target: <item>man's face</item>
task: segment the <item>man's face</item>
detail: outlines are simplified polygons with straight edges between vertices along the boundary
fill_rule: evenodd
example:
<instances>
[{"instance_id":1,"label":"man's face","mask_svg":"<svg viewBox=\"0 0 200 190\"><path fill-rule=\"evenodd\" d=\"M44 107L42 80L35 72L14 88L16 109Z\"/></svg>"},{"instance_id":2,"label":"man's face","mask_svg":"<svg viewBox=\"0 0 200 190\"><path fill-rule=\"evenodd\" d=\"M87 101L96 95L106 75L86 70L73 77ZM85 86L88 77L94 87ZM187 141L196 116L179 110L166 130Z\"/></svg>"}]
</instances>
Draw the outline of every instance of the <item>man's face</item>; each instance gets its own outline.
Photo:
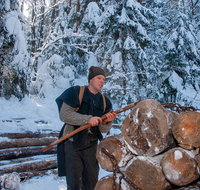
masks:
<instances>
[{"instance_id":1,"label":"man's face","mask_svg":"<svg viewBox=\"0 0 200 190\"><path fill-rule=\"evenodd\" d=\"M90 80L90 84L92 88L96 91L100 91L103 87L104 86L105 78L103 75L98 75L94 77Z\"/></svg>"}]
</instances>

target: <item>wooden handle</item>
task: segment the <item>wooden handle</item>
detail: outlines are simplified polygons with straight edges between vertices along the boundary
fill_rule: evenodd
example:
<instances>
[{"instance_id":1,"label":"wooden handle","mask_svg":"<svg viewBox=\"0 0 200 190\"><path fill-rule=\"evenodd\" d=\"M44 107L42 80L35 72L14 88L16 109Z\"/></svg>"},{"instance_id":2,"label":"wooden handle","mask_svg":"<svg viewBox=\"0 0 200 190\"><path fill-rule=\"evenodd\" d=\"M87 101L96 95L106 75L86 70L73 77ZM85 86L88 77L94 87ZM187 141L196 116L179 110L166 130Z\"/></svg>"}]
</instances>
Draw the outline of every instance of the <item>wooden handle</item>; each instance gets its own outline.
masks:
<instances>
[{"instance_id":1,"label":"wooden handle","mask_svg":"<svg viewBox=\"0 0 200 190\"><path fill-rule=\"evenodd\" d=\"M85 129L91 126L91 124L89 123L85 125L80 127L77 129L64 136L63 136L49 145L44 148L43 147L43 152L47 151L49 149L55 145L56 145L68 138Z\"/></svg>"},{"instance_id":2,"label":"wooden handle","mask_svg":"<svg viewBox=\"0 0 200 190\"><path fill-rule=\"evenodd\" d=\"M44 148L43 147L43 152L47 151L49 149L55 145L56 145L70 137L76 134L81 131L82 131L87 128L91 126L90 122L89 124L88 122L87 124L82 126L75 130L64 136L63 136L49 145ZM115 111L116 114L118 114L127 110L135 106L137 106L135 105L141 101L142 100L139 100L135 102L126 106ZM106 116L104 115L100 118L103 120L107 119L106 118Z\"/></svg>"}]
</instances>

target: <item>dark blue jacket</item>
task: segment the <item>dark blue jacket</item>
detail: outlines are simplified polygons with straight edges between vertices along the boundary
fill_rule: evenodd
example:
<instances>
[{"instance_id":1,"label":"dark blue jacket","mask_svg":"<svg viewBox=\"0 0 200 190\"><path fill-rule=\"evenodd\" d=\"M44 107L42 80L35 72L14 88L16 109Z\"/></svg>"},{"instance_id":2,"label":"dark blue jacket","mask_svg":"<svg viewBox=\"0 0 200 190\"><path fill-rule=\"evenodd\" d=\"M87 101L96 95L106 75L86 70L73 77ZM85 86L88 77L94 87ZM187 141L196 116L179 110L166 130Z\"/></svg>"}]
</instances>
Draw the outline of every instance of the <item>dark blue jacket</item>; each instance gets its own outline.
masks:
<instances>
[{"instance_id":1,"label":"dark blue jacket","mask_svg":"<svg viewBox=\"0 0 200 190\"><path fill-rule=\"evenodd\" d=\"M65 90L56 100L56 104L57 102L59 113L63 102L74 108L80 107L79 108L78 113L83 114L89 115L96 116L100 117L111 110L112 110L112 105L109 99L105 97L106 101L106 106L105 113L104 112L104 106L102 94L100 92L95 95L90 92L87 86L85 88L81 105L80 106L79 97L80 86L73 86ZM86 129L78 133L73 136L73 144L75 149L77 150L81 150L85 149L89 147L93 144L92 142L99 140L97 139L102 140L102 136L99 130L98 126L95 126L90 129L92 133L88 133L88 129ZM59 171L63 170L65 167L63 169L64 156L63 151L63 142L62 142L58 144L57 150L58 160L58 175L61 176L65 175L65 172L59 172ZM59 138L62 137L63 133L64 125L60 133ZM75 130L81 126L73 126ZM61 170L59 168L62 168Z\"/></svg>"}]
</instances>

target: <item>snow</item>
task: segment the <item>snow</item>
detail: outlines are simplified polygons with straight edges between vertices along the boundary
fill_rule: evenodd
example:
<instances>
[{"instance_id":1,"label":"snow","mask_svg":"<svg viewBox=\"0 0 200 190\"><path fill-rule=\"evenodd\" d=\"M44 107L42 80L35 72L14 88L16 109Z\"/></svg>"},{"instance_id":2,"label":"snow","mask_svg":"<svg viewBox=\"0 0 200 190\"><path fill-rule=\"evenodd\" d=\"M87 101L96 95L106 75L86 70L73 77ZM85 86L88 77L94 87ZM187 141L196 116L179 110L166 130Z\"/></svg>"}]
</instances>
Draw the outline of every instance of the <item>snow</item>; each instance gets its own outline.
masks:
<instances>
[{"instance_id":1,"label":"snow","mask_svg":"<svg viewBox=\"0 0 200 190\"><path fill-rule=\"evenodd\" d=\"M181 151L177 150L174 152L174 156L175 160L181 159L183 156Z\"/></svg>"},{"instance_id":2,"label":"snow","mask_svg":"<svg viewBox=\"0 0 200 190\"><path fill-rule=\"evenodd\" d=\"M1 133L7 133L12 131L12 133L23 132L28 131L35 132L39 131L41 132L45 132L49 130L56 131L60 131L63 124L60 120L58 116L58 111L57 106L55 100L56 94L47 100L44 98L40 99L36 96L25 97L21 102L17 98L13 97L11 99L7 100L1 97L0 100L0 106L2 111L0 113L0 125ZM49 174L48 176L34 177L26 180L20 183L19 190L33 190L37 189L44 190L46 189L51 190L67 190L65 177L59 177L55 174ZM110 172L108 172L100 168L99 179L109 174L113 174ZM122 131L112 128L110 131L110 135L114 134L118 134ZM46 155L42 156L36 156L36 159L45 159ZM0 142L6 140L7 138L0 137ZM45 121L45 123L35 123L35 121L41 121ZM2 161L5 163L9 164L9 161Z\"/></svg>"},{"instance_id":3,"label":"snow","mask_svg":"<svg viewBox=\"0 0 200 190\"><path fill-rule=\"evenodd\" d=\"M64 177L58 177L54 175L50 175L48 176L38 177L32 178L20 184L20 190L26 190L45 189L54 190L52 189L61 190L65 190L67 189L65 179Z\"/></svg>"},{"instance_id":4,"label":"snow","mask_svg":"<svg viewBox=\"0 0 200 190\"><path fill-rule=\"evenodd\" d=\"M138 113L139 113L139 109L138 107L136 111L134 116L133 114L131 115L130 115L133 120L136 124L139 124Z\"/></svg>"},{"instance_id":5,"label":"snow","mask_svg":"<svg viewBox=\"0 0 200 190\"><path fill-rule=\"evenodd\" d=\"M5 0L5 9L7 12L10 8L10 0Z\"/></svg>"},{"instance_id":6,"label":"snow","mask_svg":"<svg viewBox=\"0 0 200 190\"><path fill-rule=\"evenodd\" d=\"M125 41L124 44L124 48L128 50L131 49L136 49L136 44L134 40L129 36L128 36Z\"/></svg>"},{"instance_id":7,"label":"snow","mask_svg":"<svg viewBox=\"0 0 200 190\"><path fill-rule=\"evenodd\" d=\"M93 22L97 27L98 23L99 25L101 12L96 2L90 2L87 7L86 12L85 16L84 14L83 22L86 23L92 24Z\"/></svg>"},{"instance_id":8,"label":"snow","mask_svg":"<svg viewBox=\"0 0 200 190\"><path fill-rule=\"evenodd\" d=\"M196 91L192 85L190 84L186 84L184 89L182 86L183 80L180 76L179 78L178 74L174 71L173 71L171 76L169 78L169 82L174 89L177 89L182 96L183 101L185 97L185 99L189 100L187 101L191 101L192 105L191 106L195 107L197 106L198 108L197 104L199 104L200 98L200 91Z\"/></svg>"},{"instance_id":9,"label":"snow","mask_svg":"<svg viewBox=\"0 0 200 190\"><path fill-rule=\"evenodd\" d=\"M26 42L24 37L24 33L23 33L21 24L18 18L18 12L16 11L11 11L6 14L3 19L5 20L5 26L8 32L8 36L13 35L15 41L15 45L14 49L16 52L17 50L19 55L22 54L27 54Z\"/></svg>"},{"instance_id":10,"label":"snow","mask_svg":"<svg viewBox=\"0 0 200 190\"><path fill-rule=\"evenodd\" d=\"M148 119L153 118L153 113L152 115L151 110L150 110L146 113L147 117L148 118L150 118Z\"/></svg>"},{"instance_id":11,"label":"snow","mask_svg":"<svg viewBox=\"0 0 200 190\"><path fill-rule=\"evenodd\" d=\"M123 60L122 62L122 56L121 52L117 52L114 54L112 54L112 58L111 67L114 67L117 71L121 70L119 69L122 68L122 64ZM119 72L118 74L120 74Z\"/></svg>"},{"instance_id":12,"label":"snow","mask_svg":"<svg viewBox=\"0 0 200 190\"><path fill-rule=\"evenodd\" d=\"M79 76L75 78L73 70L73 66L66 66L63 70L62 66L63 58L60 56L55 54L43 63L38 71L37 80L31 84L30 92L38 91L40 96L32 95L33 93L23 99L19 102L17 98L11 97L8 101L1 97L0 102L1 111L0 116L0 121L1 133L16 132L22 132L29 131L34 132L59 131L63 124L59 119L57 106L54 99L63 92L63 90L70 86L73 80L75 84L84 85L87 83L87 76ZM9 35L13 35L15 43L14 50L15 55L13 65L16 65L20 68L25 68L27 61L24 61L28 54L26 44L19 17L23 19L22 12L14 10L6 13L4 17L5 27ZM65 178L60 178L53 174L49 175L50 176L37 177L27 180L20 184L20 190L50 189L66 190L66 185ZM183 81L174 70L168 80L173 88L177 89L182 98L182 102L186 100L191 100L192 106L196 107L200 107L200 93L198 81L196 83L197 92L191 84L186 84L184 89L183 87ZM105 20L116 12L117 8L113 5L106 6L105 11L101 13L99 8L96 2L89 3L84 17L84 21L90 24L94 23L96 26L99 25L98 30L99 33L104 27L104 20ZM121 69L123 65L122 54L119 50L118 52L112 53L112 59L111 63L107 65L107 69L111 72L114 70L115 77L124 76ZM149 9L145 9L135 0L128 0L126 6L137 12L138 20L147 24L148 22L145 17L138 10L143 9L144 14L154 14ZM146 34L145 30L139 22L135 22L129 18L124 7L119 18L118 23L130 25L137 27L138 33L145 36ZM190 45L191 50L196 56L197 52L195 48L193 34L185 30L184 27L180 27L181 34L186 36L186 39L191 42ZM128 36L125 41L123 47L127 50L136 49L137 45L135 40ZM167 41L169 50L175 48L174 42L179 34L175 31L172 31L172 35ZM91 52L89 52L88 68L92 65L99 65L95 55ZM108 83L104 85L109 90L116 89L121 89L121 85L113 85L112 83ZM5 10L10 11L10 0L5 0ZM106 176L108 172L101 169L100 172L99 178ZM145 52L141 51L138 58L147 58ZM137 124L138 121L138 109L136 115L131 117ZM118 134L121 132L117 129L111 129L111 134ZM67 17L71 17L76 12L75 8L71 10ZM127 146L135 154L137 154L126 141ZM72 30L69 29L65 32L71 34ZM200 32L199 31L196 38L200 39ZM184 40L182 37L180 44L184 44ZM50 68L52 66L57 68L55 70ZM0 138L1 142L7 138ZM156 0L157 3L162 2L161 0ZM198 47L200 47L200 40L198 42ZM53 73L57 71L62 74ZM119 38L118 43L122 44ZM78 36L78 34L73 34L74 36ZM197 70L194 65L194 70ZM147 114L150 118L150 113Z\"/></svg>"},{"instance_id":13,"label":"snow","mask_svg":"<svg viewBox=\"0 0 200 190\"><path fill-rule=\"evenodd\" d=\"M10 174L6 179L5 182L5 188L10 189L18 189L19 187L20 177L15 173Z\"/></svg>"},{"instance_id":14,"label":"snow","mask_svg":"<svg viewBox=\"0 0 200 190\"><path fill-rule=\"evenodd\" d=\"M178 171L174 170L174 168L172 164L171 163L167 163L164 165L164 169L167 171L165 173L167 174L165 174L167 179L172 180L178 180L180 178L179 173Z\"/></svg>"},{"instance_id":15,"label":"snow","mask_svg":"<svg viewBox=\"0 0 200 190\"><path fill-rule=\"evenodd\" d=\"M128 148L134 155L138 155L138 154L128 143L124 138L124 141Z\"/></svg>"}]
</instances>

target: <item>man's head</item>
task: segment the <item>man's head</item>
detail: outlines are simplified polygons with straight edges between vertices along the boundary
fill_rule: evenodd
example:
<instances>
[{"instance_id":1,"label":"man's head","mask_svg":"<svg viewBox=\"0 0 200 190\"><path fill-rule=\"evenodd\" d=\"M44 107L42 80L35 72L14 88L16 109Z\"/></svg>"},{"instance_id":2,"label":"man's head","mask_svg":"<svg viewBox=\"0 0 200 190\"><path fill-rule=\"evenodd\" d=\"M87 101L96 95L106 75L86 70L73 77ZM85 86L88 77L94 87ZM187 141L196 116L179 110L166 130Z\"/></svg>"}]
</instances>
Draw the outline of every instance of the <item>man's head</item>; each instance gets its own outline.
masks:
<instances>
[{"instance_id":1,"label":"man's head","mask_svg":"<svg viewBox=\"0 0 200 190\"><path fill-rule=\"evenodd\" d=\"M104 70L97 66L92 66L89 68L88 83L89 83L91 79L98 75L103 75L105 78L105 74Z\"/></svg>"},{"instance_id":2,"label":"man's head","mask_svg":"<svg viewBox=\"0 0 200 190\"><path fill-rule=\"evenodd\" d=\"M88 87L90 91L94 94L98 93L103 87L104 86L105 76L105 72L99 67L93 66L92 65L89 69L88 81L89 83Z\"/></svg>"}]
</instances>

